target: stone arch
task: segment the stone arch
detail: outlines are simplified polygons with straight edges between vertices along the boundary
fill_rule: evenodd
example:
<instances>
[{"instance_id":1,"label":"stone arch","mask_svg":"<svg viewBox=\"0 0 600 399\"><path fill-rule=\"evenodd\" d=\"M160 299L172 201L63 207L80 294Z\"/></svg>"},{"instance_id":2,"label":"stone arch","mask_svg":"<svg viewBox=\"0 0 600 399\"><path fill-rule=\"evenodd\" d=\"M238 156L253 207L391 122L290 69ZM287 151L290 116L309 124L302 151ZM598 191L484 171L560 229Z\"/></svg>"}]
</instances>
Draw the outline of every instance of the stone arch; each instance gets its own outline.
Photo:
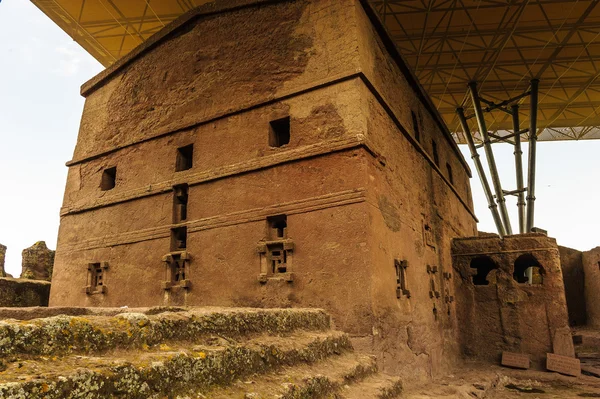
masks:
<instances>
[{"instance_id":1,"label":"stone arch","mask_svg":"<svg viewBox=\"0 0 600 399\"><path fill-rule=\"evenodd\" d=\"M472 276L472 281L474 285L489 285L488 276L491 271L498 269L498 266L494 260L488 256L477 256L470 261L470 267L477 270L477 274Z\"/></svg>"},{"instance_id":2,"label":"stone arch","mask_svg":"<svg viewBox=\"0 0 600 399\"><path fill-rule=\"evenodd\" d=\"M521 284L525 283L538 284L542 284L545 272L542 266L539 262L535 257L535 256L529 253L521 255L516 259L514 263L513 276L514 280ZM532 281L530 282L528 277L529 269L531 269L532 275Z\"/></svg>"}]
</instances>

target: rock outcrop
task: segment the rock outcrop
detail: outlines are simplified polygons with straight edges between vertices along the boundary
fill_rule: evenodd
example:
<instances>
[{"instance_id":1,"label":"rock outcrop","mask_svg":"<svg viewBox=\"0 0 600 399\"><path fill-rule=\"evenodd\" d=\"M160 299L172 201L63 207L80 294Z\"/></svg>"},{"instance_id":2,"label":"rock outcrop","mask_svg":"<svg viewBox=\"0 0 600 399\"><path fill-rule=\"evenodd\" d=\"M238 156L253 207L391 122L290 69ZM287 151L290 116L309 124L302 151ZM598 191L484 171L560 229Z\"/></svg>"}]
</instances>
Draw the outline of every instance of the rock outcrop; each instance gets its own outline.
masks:
<instances>
[{"instance_id":1,"label":"rock outcrop","mask_svg":"<svg viewBox=\"0 0 600 399\"><path fill-rule=\"evenodd\" d=\"M7 274L4 268L5 264L5 256L7 248L7 247L1 244L0 245L0 277L5 277L8 275Z\"/></svg>"},{"instance_id":2,"label":"rock outcrop","mask_svg":"<svg viewBox=\"0 0 600 399\"><path fill-rule=\"evenodd\" d=\"M22 272L20 277L26 279L45 280L50 281L52 275L55 253L55 251L48 249L44 241L38 241L32 246L23 250L22 255Z\"/></svg>"},{"instance_id":3,"label":"rock outcrop","mask_svg":"<svg viewBox=\"0 0 600 399\"><path fill-rule=\"evenodd\" d=\"M0 323L0 391L0 397L55 398L104 398L108 397L133 398L163 397L232 398L306 398L331 397L351 399L366 398L393 399L401 393L402 385L398 378L378 373L374 357L354 352L348 336L341 332L330 330L330 317L319 309L283 309L155 308L128 310L114 316L59 316L29 320L6 320Z\"/></svg>"}]
</instances>

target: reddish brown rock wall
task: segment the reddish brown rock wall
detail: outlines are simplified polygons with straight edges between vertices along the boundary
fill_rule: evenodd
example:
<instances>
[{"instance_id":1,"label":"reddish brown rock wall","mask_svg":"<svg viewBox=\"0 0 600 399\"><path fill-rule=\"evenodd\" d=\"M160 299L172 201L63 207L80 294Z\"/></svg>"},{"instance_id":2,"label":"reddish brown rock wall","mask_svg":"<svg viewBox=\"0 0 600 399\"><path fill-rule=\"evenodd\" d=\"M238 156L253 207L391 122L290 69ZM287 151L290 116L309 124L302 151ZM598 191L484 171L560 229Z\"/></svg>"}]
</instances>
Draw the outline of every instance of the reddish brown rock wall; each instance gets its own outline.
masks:
<instances>
[{"instance_id":1,"label":"reddish brown rock wall","mask_svg":"<svg viewBox=\"0 0 600 399\"><path fill-rule=\"evenodd\" d=\"M565 247L559 246L562 272L565 286L565 292L569 316L570 325L575 326L580 326L585 325L587 321L587 317L585 293L585 276L583 264L583 252Z\"/></svg>"},{"instance_id":2,"label":"reddish brown rock wall","mask_svg":"<svg viewBox=\"0 0 600 399\"><path fill-rule=\"evenodd\" d=\"M587 315L587 324L594 327L600 327L600 247L597 247L589 251L583 252L583 265L585 277L585 292Z\"/></svg>"},{"instance_id":3,"label":"reddish brown rock wall","mask_svg":"<svg viewBox=\"0 0 600 399\"><path fill-rule=\"evenodd\" d=\"M532 360L541 365L546 353L573 354L572 341L564 339L565 333L569 339L568 316L559 253L555 240L539 233L516 236L509 236L501 240L496 237L479 237L453 240L452 247L456 277L457 307L462 349L467 356L499 361L502 351L517 352L531 355ZM534 285L522 283L516 280L525 276L524 271L518 265L532 265L537 262L541 267L542 281L534 272Z\"/></svg>"}]
</instances>

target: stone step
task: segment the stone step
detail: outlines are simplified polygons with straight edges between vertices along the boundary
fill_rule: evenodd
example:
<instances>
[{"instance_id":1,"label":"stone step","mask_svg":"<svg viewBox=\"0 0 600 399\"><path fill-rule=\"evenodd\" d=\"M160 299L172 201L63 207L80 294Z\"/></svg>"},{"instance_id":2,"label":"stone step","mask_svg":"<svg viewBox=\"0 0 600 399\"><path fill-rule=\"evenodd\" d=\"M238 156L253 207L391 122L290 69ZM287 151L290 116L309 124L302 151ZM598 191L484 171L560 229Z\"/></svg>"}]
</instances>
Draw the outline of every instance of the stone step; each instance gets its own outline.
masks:
<instances>
[{"instance_id":1,"label":"stone step","mask_svg":"<svg viewBox=\"0 0 600 399\"><path fill-rule=\"evenodd\" d=\"M377 372L376 360L371 356L362 355L354 353L346 353L341 355L329 357L316 363L284 367L272 373L236 382L232 387L222 388L206 393L206 397L212 399L260 399L335 398L341 392L346 385L356 383Z\"/></svg>"},{"instance_id":2,"label":"stone step","mask_svg":"<svg viewBox=\"0 0 600 399\"><path fill-rule=\"evenodd\" d=\"M401 380L397 377L393 377L383 374L376 374L365 379L365 380L353 385L346 386L340 393L340 399L363 399L367 398L378 399L389 399L398 398L402 392L403 387Z\"/></svg>"},{"instance_id":3,"label":"stone step","mask_svg":"<svg viewBox=\"0 0 600 399\"><path fill-rule=\"evenodd\" d=\"M239 343L218 342L214 345L204 345L171 347L165 344L160 345L158 350L132 350L108 353L104 356L89 356L71 355L60 357L13 358L5 360L4 371L0 372L0 398L42 398L46 399L79 398L91 399L113 397L125 398L174 397L178 395L194 395L200 398L202 392L218 386L226 386L239 379L245 379L252 375L270 372L280 367L317 362L331 356L346 353L352 349L349 339L345 334L333 331L298 331L285 336L262 335Z\"/></svg>"},{"instance_id":4,"label":"stone step","mask_svg":"<svg viewBox=\"0 0 600 399\"><path fill-rule=\"evenodd\" d=\"M22 321L10 319L0 321L0 357L26 354L52 356L65 355L74 353L89 354L100 353L115 349L143 348L171 341L184 341L192 344L201 343L203 338L216 335L221 337L234 339L261 334L270 334L274 335L292 332L297 330L324 331L330 327L330 317L324 311L316 309L262 309L224 308L191 308L179 312L141 313L126 312L110 316L70 316L66 315Z\"/></svg>"}]
</instances>

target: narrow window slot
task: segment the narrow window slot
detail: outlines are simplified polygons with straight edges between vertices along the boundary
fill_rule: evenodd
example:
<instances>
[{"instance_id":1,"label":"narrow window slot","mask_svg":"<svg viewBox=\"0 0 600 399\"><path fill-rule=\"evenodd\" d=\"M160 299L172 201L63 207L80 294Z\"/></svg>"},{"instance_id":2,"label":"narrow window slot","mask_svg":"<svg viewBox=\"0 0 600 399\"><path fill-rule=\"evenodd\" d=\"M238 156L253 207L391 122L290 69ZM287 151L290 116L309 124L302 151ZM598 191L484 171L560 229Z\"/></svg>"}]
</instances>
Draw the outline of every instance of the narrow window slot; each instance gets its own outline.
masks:
<instances>
[{"instance_id":1,"label":"narrow window slot","mask_svg":"<svg viewBox=\"0 0 600 399\"><path fill-rule=\"evenodd\" d=\"M284 145L289 144L291 135L290 134L290 116L284 118L278 119L270 122L269 137L269 146L274 147L280 147Z\"/></svg>"},{"instance_id":2,"label":"narrow window slot","mask_svg":"<svg viewBox=\"0 0 600 399\"><path fill-rule=\"evenodd\" d=\"M182 185L174 186L173 189L174 196L173 201L173 223L179 223L186 220L188 215L188 203L189 187L186 183Z\"/></svg>"},{"instance_id":3,"label":"narrow window slot","mask_svg":"<svg viewBox=\"0 0 600 399\"><path fill-rule=\"evenodd\" d=\"M176 167L176 171L183 171L191 169L193 166L193 144L192 144L177 149Z\"/></svg>"},{"instance_id":4,"label":"narrow window slot","mask_svg":"<svg viewBox=\"0 0 600 399\"><path fill-rule=\"evenodd\" d=\"M117 170L116 166L114 167L108 168L103 170L100 187L102 191L107 191L113 189L116 185L116 174Z\"/></svg>"},{"instance_id":5,"label":"narrow window slot","mask_svg":"<svg viewBox=\"0 0 600 399\"><path fill-rule=\"evenodd\" d=\"M415 138L419 143L420 141L420 129L418 120L417 116L414 111L411 111L412 121L413 125L413 129L415 137Z\"/></svg>"},{"instance_id":6,"label":"narrow window slot","mask_svg":"<svg viewBox=\"0 0 600 399\"><path fill-rule=\"evenodd\" d=\"M286 215L280 215L276 216L268 217L267 220L269 231L269 239L272 240L285 239L287 236L287 219Z\"/></svg>"},{"instance_id":7,"label":"narrow window slot","mask_svg":"<svg viewBox=\"0 0 600 399\"><path fill-rule=\"evenodd\" d=\"M173 228L171 231L171 251L181 251L187 249L187 229L186 225L181 227Z\"/></svg>"},{"instance_id":8,"label":"narrow window slot","mask_svg":"<svg viewBox=\"0 0 600 399\"><path fill-rule=\"evenodd\" d=\"M439 167L440 162L439 160L439 156L437 146L437 142L436 144L435 140L432 140L432 151L435 164Z\"/></svg>"},{"instance_id":9,"label":"narrow window slot","mask_svg":"<svg viewBox=\"0 0 600 399\"><path fill-rule=\"evenodd\" d=\"M446 163L447 172L448 174L448 178L450 182L450 183L454 185L453 173L451 165L448 163Z\"/></svg>"}]
</instances>

